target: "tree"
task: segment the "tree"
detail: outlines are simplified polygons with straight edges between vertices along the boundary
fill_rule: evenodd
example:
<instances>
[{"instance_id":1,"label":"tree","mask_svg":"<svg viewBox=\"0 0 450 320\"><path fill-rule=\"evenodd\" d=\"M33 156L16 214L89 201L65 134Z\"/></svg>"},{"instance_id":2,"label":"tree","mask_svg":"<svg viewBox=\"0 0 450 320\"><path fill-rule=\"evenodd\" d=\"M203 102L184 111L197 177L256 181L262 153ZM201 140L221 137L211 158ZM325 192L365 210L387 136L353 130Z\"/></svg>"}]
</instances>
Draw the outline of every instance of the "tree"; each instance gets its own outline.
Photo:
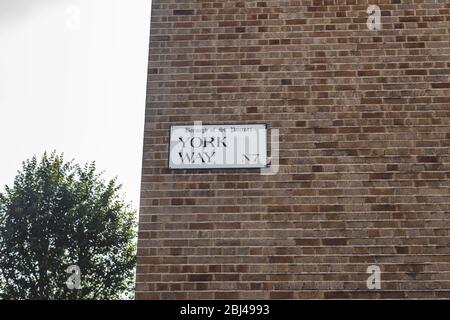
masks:
<instances>
[{"instance_id":1,"label":"tree","mask_svg":"<svg viewBox=\"0 0 450 320\"><path fill-rule=\"evenodd\" d=\"M119 194L121 187L115 179L107 182L102 179L102 174L97 173L95 162L82 166L69 162L64 162L63 157L52 153L49 157L46 153L39 162L37 157L24 161L22 171L18 172L12 188L6 186L4 192L0 194L0 298L7 299L119 299L131 294L133 289L135 260L135 213ZM81 288L70 289L66 282L76 286L77 273L68 274L77 268L81 271ZM72 270L66 270L72 265Z\"/></svg>"}]
</instances>

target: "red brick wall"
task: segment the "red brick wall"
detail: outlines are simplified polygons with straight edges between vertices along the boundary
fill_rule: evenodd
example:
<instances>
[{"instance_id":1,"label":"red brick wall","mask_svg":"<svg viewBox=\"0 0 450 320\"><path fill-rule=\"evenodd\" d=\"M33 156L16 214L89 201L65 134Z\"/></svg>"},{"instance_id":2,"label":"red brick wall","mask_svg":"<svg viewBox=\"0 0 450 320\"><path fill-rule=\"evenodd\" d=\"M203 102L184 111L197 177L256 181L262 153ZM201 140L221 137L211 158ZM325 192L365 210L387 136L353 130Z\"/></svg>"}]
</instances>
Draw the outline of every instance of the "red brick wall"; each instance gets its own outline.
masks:
<instances>
[{"instance_id":1,"label":"red brick wall","mask_svg":"<svg viewBox=\"0 0 450 320\"><path fill-rule=\"evenodd\" d=\"M137 299L306 298L450 298L450 195L450 2L446 0L175 0L153 0L153 9L145 132L136 295ZM169 125L195 121L214 123L267 123L270 129L280 129L280 172L273 176L261 176L258 170L172 171L167 168ZM381 7L383 31L369 31L366 24L369 3ZM381 267L381 290L368 290L366 283L370 264Z\"/></svg>"}]
</instances>

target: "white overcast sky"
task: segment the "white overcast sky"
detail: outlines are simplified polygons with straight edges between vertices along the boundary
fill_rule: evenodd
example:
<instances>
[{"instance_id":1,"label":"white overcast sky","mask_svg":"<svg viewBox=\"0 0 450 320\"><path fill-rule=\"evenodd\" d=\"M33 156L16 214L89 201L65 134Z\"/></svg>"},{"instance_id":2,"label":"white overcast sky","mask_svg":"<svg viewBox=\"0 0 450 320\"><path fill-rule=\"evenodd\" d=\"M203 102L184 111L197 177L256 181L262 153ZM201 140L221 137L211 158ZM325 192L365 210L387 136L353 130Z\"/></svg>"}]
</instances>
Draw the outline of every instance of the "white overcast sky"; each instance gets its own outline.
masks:
<instances>
[{"instance_id":1,"label":"white overcast sky","mask_svg":"<svg viewBox=\"0 0 450 320\"><path fill-rule=\"evenodd\" d=\"M0 191L6 183L11 185L22 161L36 154L40 156L45 151L63 152L67 160L74 159L80 163L96 160L98 169L104 170L106 179L117 176L119 182L123 184L127 199L137 208L139 197L145 102L146 79L151 0L0 0Z\"/></svg>"}]
</instances>

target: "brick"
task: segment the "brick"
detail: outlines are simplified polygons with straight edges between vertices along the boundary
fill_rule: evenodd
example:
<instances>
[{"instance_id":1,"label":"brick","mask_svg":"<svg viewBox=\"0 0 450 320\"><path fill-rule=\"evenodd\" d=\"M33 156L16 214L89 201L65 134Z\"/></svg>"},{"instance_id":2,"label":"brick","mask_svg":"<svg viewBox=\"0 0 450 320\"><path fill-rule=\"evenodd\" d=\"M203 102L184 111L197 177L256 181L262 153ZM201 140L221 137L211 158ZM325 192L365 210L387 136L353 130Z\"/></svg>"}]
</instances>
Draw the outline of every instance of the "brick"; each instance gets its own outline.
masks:
<instances>
[{"instance_id":1,"label":"brick","mask_svg":"<svg viewBox=\"0 0 450 320\"><path fill-rule=\"evenodd\" d=\"M450 183L450 53L448 28L450 19L448 1L415 0L413 10L406 0L381 1L383 31L366 30L367 2L348 0L199 1L153 0L148 79L136 285L136 299L419 299L450 298L450 234ZM174 172L167 168L169 125L192 123L196 121L207 123L267 123L269 129L280 129L280 172L273 176L261 176L258 170L203 170ZM382 290L367 290L367 266L379 265L382 271Z\"/></svg>"}]
</instances>

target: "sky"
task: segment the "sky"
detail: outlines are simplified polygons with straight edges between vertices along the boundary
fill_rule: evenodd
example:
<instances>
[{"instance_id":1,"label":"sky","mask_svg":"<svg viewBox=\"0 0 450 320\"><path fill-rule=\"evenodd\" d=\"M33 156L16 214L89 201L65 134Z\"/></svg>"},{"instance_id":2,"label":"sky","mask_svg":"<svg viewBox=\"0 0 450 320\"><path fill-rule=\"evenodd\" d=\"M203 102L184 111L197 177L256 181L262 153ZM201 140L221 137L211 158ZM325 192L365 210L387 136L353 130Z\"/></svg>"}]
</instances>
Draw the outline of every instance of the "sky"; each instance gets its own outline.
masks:
<instances>
[{"instance_id":1,"label":"sky","mask_svg":"<svg viewBox=\"0 0 450 320\"><path fill-rule=\"evenodd\" d=\"M105 179L117 177L127 200L137 209L139 201L146 87L149 27L152 0L0 0L0 191L6 184L12 185L14 177L21 166L22 161L36 155L41 156L45 151L63 153L68 161L73 159L78 163L96 161L98 169L105 172Z\"/></svg>"}]
</instances>

